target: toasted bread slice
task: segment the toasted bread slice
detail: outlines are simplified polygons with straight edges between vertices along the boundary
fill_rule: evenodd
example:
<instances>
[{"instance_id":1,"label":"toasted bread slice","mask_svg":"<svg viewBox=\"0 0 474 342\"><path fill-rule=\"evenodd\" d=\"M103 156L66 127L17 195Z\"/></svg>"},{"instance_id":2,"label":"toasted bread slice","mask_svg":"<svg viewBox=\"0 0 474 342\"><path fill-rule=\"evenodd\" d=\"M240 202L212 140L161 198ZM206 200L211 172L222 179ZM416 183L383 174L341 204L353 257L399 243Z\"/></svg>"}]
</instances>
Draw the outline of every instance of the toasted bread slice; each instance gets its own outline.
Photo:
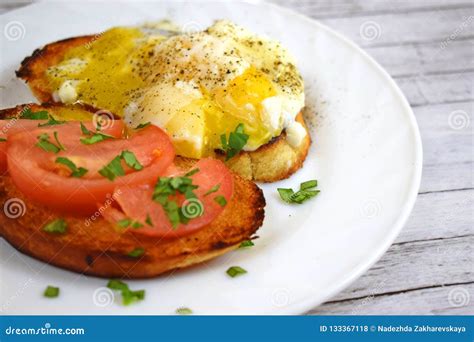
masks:
<instances>
[{"instance_id":1,"label":"toasted bread slice","mask_svg":"<svg viewBox=\"0 0 474 342\"><path fill-rule=\"evenodd\" d=\"M0 204L3 209L0 215L0 235L20 251L54 265L77 272L104 277L143 278L156 276L164 272L193 265L218 256L238 247L241 242L251 238L263 222L265 201L262 191L253 183L234 174L234 194L224 210L213 222L191 234L181 238L155 238L138 234L132 231L119 231L99 214L89 217L66 217L55 212L45 206L31 202L16 188L8 174L0 176ZM42 230L45 224L60 217L65 218L68 227L66 234L58 235L47 233ZM33 111L45 109L53 115L64 109L65 105L55 104L44 106L32 104L28 105ZM0 119L17 116L25 106L0 110ZM191 167L195 160L177 157L176 164L183 167ZM131 257L127 254L138 247L143 248L146 252L139 258ZM87 108L77 105L74 110L88 112ZM14 207L20 208L20 216Z\"/></svg>"},{"instance_id":2,"label":"toasted bread slice","mask_svg":"<svg viewBox=\"0 0 474 342\"><path fill-rule=\"evenodd\" d=\"M270 142L251 152L242 152L227 163L230 168L246 179L264 182L272 182L287 178L301 167L307 155L311 141L309 132L301 113L297 117L297 121L301 123L305 129L307 134L302 143L297 148L293 147L288 143L285 132ZM24 59L17 73L18 77L26 81L34 94L41 102L49 102L53 101L53 94L56 89L52 89L45 75L47 68L60 62L68 50L75 47L93 42L96 36L91 35L67 39L49 44L40 49L35 50L32 55Z\"/></svg>"}]
</instances>

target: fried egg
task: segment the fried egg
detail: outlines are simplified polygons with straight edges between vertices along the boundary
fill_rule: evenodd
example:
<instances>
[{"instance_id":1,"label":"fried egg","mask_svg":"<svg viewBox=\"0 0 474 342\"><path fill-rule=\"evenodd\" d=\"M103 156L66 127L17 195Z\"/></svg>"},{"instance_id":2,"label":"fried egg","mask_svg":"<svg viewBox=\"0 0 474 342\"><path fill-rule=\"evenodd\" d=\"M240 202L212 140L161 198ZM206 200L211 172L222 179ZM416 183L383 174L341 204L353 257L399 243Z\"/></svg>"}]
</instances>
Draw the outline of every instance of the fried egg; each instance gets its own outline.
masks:
<instances>
[{"instance_id":1,"label":"fried egg","mask_svg":"<svg viewBox=\"0 0 474 342\"><path fill-rule=\"evenodd\" d=\"M166 23L150 24L138 27L116 27L96 36L86 45L71 49L60 63L48 69L48 77L55 90L55 99L65 103L81 102L109 110L122 117L133 127L146 122L150 122L165 129L172 139L178 155L195 158L211 156L221 147L220 135L232 132L240 124L244 124L244 132L250 136L243 150L252 151L267 143L286 129L289 143L296 146L302 141L307 131L294 119L304 105L304 88L303 81L290 54L279 42L255 35L247 30L228 21L216 22L204 31L189 33L183 33Z\"/></svg>"}]
</instances>

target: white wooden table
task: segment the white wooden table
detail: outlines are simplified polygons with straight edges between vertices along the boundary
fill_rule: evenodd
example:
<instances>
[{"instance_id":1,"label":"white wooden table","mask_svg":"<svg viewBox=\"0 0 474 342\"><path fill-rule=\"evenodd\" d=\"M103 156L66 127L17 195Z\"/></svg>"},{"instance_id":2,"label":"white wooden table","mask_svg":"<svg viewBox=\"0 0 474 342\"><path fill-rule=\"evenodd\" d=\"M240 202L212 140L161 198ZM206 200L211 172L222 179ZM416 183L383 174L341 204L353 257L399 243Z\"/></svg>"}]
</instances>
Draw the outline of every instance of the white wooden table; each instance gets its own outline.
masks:
<instances>
[{"instance_id":1,"label":"white wooden table","mask_svg":"<svg viewBox=\"0 0 474 342\"><path fill-rule=\"evenodd\" d=\"M424 156L423 177L419 196L411 217L399 237L379 262L347 289L323 305L311 310L309 314L474 314L474 271L473 267L474 233L474 189L473 178L474 144L473 128L474 30L474 5L468 0L274 0L274 1L318 20L344 34L362 47L389 71L406 95L415 113L423 140ZM0 13L28 4L7 0L1 0Z\"/></svg>"}]
</instances>

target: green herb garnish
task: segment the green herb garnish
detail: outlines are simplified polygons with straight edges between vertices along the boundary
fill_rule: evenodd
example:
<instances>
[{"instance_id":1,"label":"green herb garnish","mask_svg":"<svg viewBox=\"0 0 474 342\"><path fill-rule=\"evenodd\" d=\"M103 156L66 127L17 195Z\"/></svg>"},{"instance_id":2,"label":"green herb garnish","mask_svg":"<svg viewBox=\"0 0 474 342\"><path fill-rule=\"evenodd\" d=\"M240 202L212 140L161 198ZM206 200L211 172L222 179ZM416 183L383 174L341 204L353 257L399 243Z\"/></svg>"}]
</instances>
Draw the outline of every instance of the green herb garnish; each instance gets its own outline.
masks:
<instances>
[{"instance_id":1,"label":"green herb garnish","mask_svg":"<svg viewBox=\"0 0 474 342\"><path fill-rule=\"evenodd\" d=\"M246 248L254 246L254 244L251 240L247 240L240 243L239 248Z\"/></svg>"},{"instance_id":2,"label":"green herb garnish","mask_svg":"<svg viewBox=\"0 0 474 342\"><path fill-rule=\"evenodd\" d=\"M43 294L45 296L43 297L51 298L55 298L59 296L60 289L57 287L49 286L48 285Z\"/></svg>"},{"instance_id":3,"label":"green herb garnish","mask_svg":"<svg viewBox=\"0 0 474 342\"><path fill-rule=\"evenodd\" d=\"M316 196L320 191L315 189L317 186L317 180L312 180L301 183L299 191L295 192L289 188L279 188L277 189L279 193L282 200L288 203L295 203L300 204Z\"/></svg>"},{"instance_id":4,"label":"green herb garnish","mask_svg":"<svg viewBox=\"0 0 474 342\"><path fill-rule=\"evenodd\" d=\"M221 185L222 184L218 184L214 186L203 195L206 196L207 196L213 193L218 191Z\"/></svg>"},{"instance_id":5,"label":"green herb garnish","mask_svg":"<svg viewBox=\"0 0 474 342\"><path fill-rule=\"evenodd\" d=\"M152 124L150 123L152 122L148 122L140 124L134 128L136 129L136 130L145 128L146 127Z\"/></svg>"},{"instance_id":6,"label":"green herb garnish","mask_svg":"<svg viewBox=\"0 0 474 342\"><path fill-rule=\"evenodd\" d=\"M135 221L131 224L131 228L136 229L142 228L144 225L141 223L137 221Z\"/></svg>"},{"instance_id":7,"label":"green herb garnish","mask_svg":"<svg viewBox=\"0 0 474 342\"><path fill-rule=\"evenodd\" d=\"M247 273L247 271L239 266L231 266L226 272L230 277L234 277L242 275L246 273Z\"/></svg>"},{"instance_id":8,"label":"green herb garnish","mask_svg":"<svg viewBox=\"0 0 474 342\"><path fill-rule=\"evenodd\" d=\"M39 147L47 152L57 153L62 150L66 150L65 149L59 141L58 139L57 132L54 132L54 137L57 144L58 145L56 145L49 140L50 138L48 134L47 133L43 133L36 138L38 138L38 142L36 144L37 147Z\"/></svg>"},{"instance_id":9,"label":"green herb garnish","mask_svg":"<svg viewBox=\"0 0 474 342\"><path fill-rule=\"evenodd\" d=\"M191 309L184 307L176 309L176 313L180 315L189 315L193 313Z\"/></svg>"},{"instance_id":10,"label":"green herb garnish","mask_svg":"<svg viewBox=\"0 0 474 342\"><path fill-rule=\"evenodd\" d=\"M145 250L143 248L139 247L137 247L127 254L129 256L135 258L137 258L141 256L145 253Z\"/></svg>"},{"instance_id":11,"label":"green herb garnish","mask_svg":"<svg viewBox=\"0 0 474 342\"><path fill-rule=\"evenodd\" d=\"M99 130L100 132L100 127L99 122L96 128L97 132L94 132L90 131L82 122L80 122L81 130L81 132L87 136L80 139L81 143L88 145L94 144L108 139L114 139L114 137L103 133L98 132Z\"/></svg>"},{"instance_id":12,"label":"green herb garnish","mask_svg":"<svg viewBox=\"0 0 474 342\"><path fill-rule=\"evenodd\" d=\"M38 127L52 126L56 125L60 125L66 123L66 121L59 121L54 118L55 117L49 116L49 118L47 122L40 124L38 124Z\"/></svg>"},{"instance_id":13,"label":"green herb garnish","mask_svg":"<svg viewBox=\"0 0 474 342\"><path fill-rule=\"evenodd\" d=\"M0 142L5 142L8 140L5 138L0 138Z\"/></svg>"},{"instance_id":14,"label":"green herb garnish","mask_svg":"<svg viewBox=\"0 0 474 342\"><path fill-rule=\"evenodd\" d=\"M50 222L43 227L43 231L53 234L62 234L66 233L67 229L67 224L64 219L60 218Z\"/></svg>"},{"instance_id":15,"label":"green herb garnish","mask_svg":"<svg viewBox=\"0 0 474 342\"><path fill-rule=\"evenodd\" d=\"M176 195L180 193L185 195L186 199L197 198L197 197L194 191L199 186L192 184L192 178L185 176L180 177L161 177L156 184L153 193L152 199L156 202L162 205L173 227L176 228L181 223L187 223L190 219L183 215L182 208L179 207L176 201L168 197ZM187 174L195 174L194 170Z\"/></svg>"},{"instance_id":16,"label":"green herb garnish","mask_svg":"<svg viewBox=\"0 0 474 342\"><path fill-rule=\"evenodd\" d=\"M74 177L79 178L86 174L88 170L82 167L77 167L72 161L67 158L63 157L58 157L55 162L66 166L72 171L71 176Z\"/></svg>"},{"instance_id":17,"label":"green herb garnish","mask_svg":"<svg viewBox=\"0 0 474 342\"><path fill-rule=\"evenodd\" d=\"M230 159L239 153L244 147L249 139L248 135L244 133L244 126L241 122L231 134L230 132L228 140L225 134L222 134L220 137L223 151L226 152L226 161Z\"/></svg>"},{"instance_id":18,"label":"green herb garnish","mask_svg":"<svg viewBox=\"0 0 474 342\"><path fill-rule=\"evenodd\" d=\"M227 203L227 201L224 196L220 195L214 198L214 201L220 205L220 206L224 207Z\"/></svg>"},{"instance_id":19,"label":"green herb garnish","mask_svg":"<svg viewBox=\"0 0 474 342\"><path fill-rule=\"evenodd\" d=\"M20 119L39 120L47 120L49 115L47 111L43 111L33 112L30 107L26 107L26 108L22 110L19 117Z\"/></svg>"},{"instance_id":20,"label":"green herb garnish","mask_svg":"<svg viewBox=\"0 0 474 342\"><path fill-rule=\"evenodd\" d=\"M100 133L96 133L92 135L93 136L82 138L80 139L81 143L82 143L86 145L91 145L96 143L101 142L108 139L113 139L115 138L111 136L106 134Z\"/></svg>"},{"instance_id":21,"label":"green herb garnish","mask_svg":"<svg viewBox=\"0 0 474 342\"><path fill-rule=\"evenodd\" d=\"M136 156L131 152L127 150L126 150L122 152L121 156L122 158L128 166L138 171L143 169L143 167L136 158Z\"/></svg>"},{"instance_id":22,"label":"green herb garnish","mask_svg":"<svg viewBox=\"0 0 474 342\"><path fill-rule=\"evenodd\" d=\"M129 151L122 151L122 153L114 158L111 162L99 170L99 174L108 179L112 181L119 176L124 176L125 172L122 166L122 160L125 161L126 165L138 171L143 169L143 166L139 162L133 153Z\"/></svg>"},{"instance_id":23,"label":"green herb garnish","mask_svg":"<svg viewBox=\"0 0 474 342\"><path fill-rule=\"evenodd\" d=\"M111 162L98 171L100 175L112 181L117 177L120 176L124 176L125 172L122 166L121 161L122 159L120 155L116 157L111 161Z\"/></svg>"},{"instance_id":24,"label":"green herb garnish","mask_svg":"<svg viewBox=\"0 0 474 342\"><path fill-rule=\"evenodd\" d=\"M118 226L122 228L126 228L130 226L132 222L132 220L127 218L125 219L119 220L117 223Z\"/></svg>"},{"instance_id":25,"label":"green herb garnish","mask_svg":"<svg viewBox=\"0 0 474 342\"><path fill-rule=\"evenodd\" d=\"M85 135L91 135L94 133L92 132L81 122L80 121L81 132Z\"/></svg>"},{"instance_id":26,"label":"green herb garnish","mask_svg":"<svg viewBox=\"0 0 474 342\"><path fill-rule=\"evenodd\" d=\"M107 285L107 287L113 290L116 290L121 292L123 305L128 305L134 302L139 301L144 299L145 295L145 290L138 290L136 291L130 290L129 286L125 283L119 280L110 280Z\"/></svg>"},{"instance_id":27,"label":"green herb garnish","mask_svg":"<svg viewBox=\"0 0 474 342\"><path fill-rule=\"evenodd\" d=\"M145 223L150 226L153 226L153 223L149 214L147 214L146 218Z\"/></svg>"},{"instance_id":28,"label":"green herb garnish","mask_svg":"<svg viewBox=\"0 0 474 342\"><path fill-rule=\"evenodd\" d=\"M130 227L134 229L137 229L143 227L143 224L137 221L134 221L128 218L124 218L126 219L119 220L117 223L118 226L122 228L126 228Z\"/></svg>"}]
</instances>

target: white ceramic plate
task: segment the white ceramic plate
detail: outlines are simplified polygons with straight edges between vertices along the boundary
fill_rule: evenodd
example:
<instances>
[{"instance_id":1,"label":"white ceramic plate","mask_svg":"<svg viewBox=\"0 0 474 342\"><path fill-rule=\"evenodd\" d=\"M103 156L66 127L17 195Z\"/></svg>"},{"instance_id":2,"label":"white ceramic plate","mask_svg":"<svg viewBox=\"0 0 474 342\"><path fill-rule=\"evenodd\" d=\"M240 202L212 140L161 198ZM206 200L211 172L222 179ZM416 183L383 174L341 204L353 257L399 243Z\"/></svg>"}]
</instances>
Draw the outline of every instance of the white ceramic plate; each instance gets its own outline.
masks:
<instances>
[{"instance_id":1,"label":"white ceramic plate","mask_svg":"<svg viewBox=\"0 0 474 342\"><path fill-rule=\"evenodd\" d=\"M422 154L420 136L414 116L406 100L394 82L382 68L354 44L332 30L305 17L275 6L261 3L138 3L120 4L107 2L81 3L38 3L1 16L1 108L34 100L26 86L14 78L14 71L24 57L43 44L67 37L99 32L112 26L135 24L150 20L169 18L189 29L205 28L215 19L227 18L254 31L280 40L294 55L305 80L307 99L307 116L314 140L305 166L288 180L262 186L267 202L265 223L258 233L260 237L253 248L233 252L203 265L150 280L128 282L135 289L146 289L146 300L130 307L121 307L116 298L114 303L103 288L107 280L83 276L44 264L17 252L1 238L0 269L1 310L10 314L173 314L177 307L190 307L197 314L300 314L325 301L348 285L375 263L391 244L403 226L413 206L420 183ZM297 187L301 181L319 179L321 193L318 197L300 206L287 205L279 201L276 187ZM61 297L53 300L42 298L42 292L48 284L61 287ZM249 274L236 278L229 278L224 271L231 265L241 265Z\"/></svg>"}]
</instances>

